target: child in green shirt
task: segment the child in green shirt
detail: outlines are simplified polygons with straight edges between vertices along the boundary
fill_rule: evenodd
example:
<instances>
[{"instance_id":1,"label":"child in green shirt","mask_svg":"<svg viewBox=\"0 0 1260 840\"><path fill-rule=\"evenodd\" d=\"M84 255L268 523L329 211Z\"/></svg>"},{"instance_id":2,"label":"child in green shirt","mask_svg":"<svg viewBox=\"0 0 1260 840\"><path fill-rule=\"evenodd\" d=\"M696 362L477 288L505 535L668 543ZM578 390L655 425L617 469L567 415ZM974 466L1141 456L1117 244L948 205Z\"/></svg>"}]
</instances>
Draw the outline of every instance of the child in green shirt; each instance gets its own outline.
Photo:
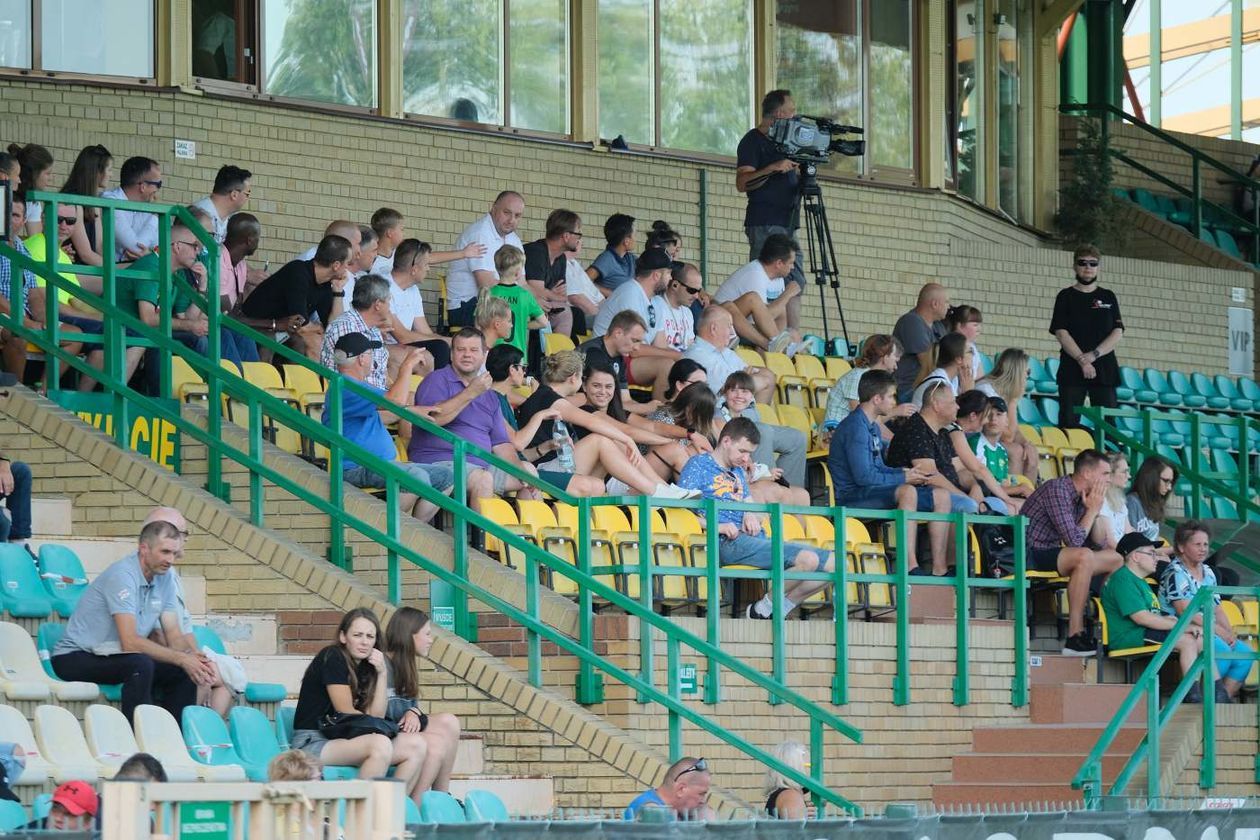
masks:
<instances>
[{"instance_id":1,"label":"child in green shirt","mask_svg":"<svg viewBox=\"0 0 1260 840\"><path fill-rule=\"evenodd\" d=\"M548 322L543 310L531 291L521 283L524 276L524 255L522 250L510 245L503 245L494 255L495 268L499 275L499 283L484 292L503 299L509 303L513 313L513 327L511 335L501 340L520 349L523 354L528 355L528 330L548 327Z\"/></svg>"}]
</instances>

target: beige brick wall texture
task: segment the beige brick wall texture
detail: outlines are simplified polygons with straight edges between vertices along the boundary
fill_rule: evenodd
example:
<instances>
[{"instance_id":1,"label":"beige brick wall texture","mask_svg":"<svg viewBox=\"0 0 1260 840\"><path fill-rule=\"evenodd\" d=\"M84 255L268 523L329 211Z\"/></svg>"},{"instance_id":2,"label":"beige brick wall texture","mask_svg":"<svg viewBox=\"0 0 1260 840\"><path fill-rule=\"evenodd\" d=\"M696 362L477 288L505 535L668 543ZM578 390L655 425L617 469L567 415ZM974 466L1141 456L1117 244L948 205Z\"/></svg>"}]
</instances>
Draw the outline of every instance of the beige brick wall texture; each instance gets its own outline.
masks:
<instances>
[{"instance_id":1,"label":"beige brick wall texture","mask_svg":"<svg viewBox=\"0 0 1260 840\"><path fill-rule=\"evenodd\" d=\"M269 260L273 268L316 241L327 221L344 216L365 222L379 206L393 206L407 215L409 231L444 249L505 187L521 190L528 202L521 234L526 241L540 236L547 212L562 205L581 213L587 234L586 261L599 254L603 219L616 210L637 216L641 230L660 217L682 232L684 259L700 260L700 175L707 172L707 287L711 289L747 259L742 228L744 198L734 191L732 166L640 154L614 154L571 143L552 143L384 120L317 113L261 103L161 90L138 90L6 80L0 82L0 137L7 142L38 142L54 150L58 182L81 146L100 142L112 149L118 165L126 156L144 154L163 162L165 201L191 201L206 195L218 166L234 162L255 172L251 209L264 223L264 241L256 263ZM891 327L926 280L940 281L952 289L954 301L979 305L986 318L980 348L992 354L1007 346L1020 346L1043 357L1057 350L1047 329L1054 294L1071 280L1070 257L1049 242L963 201L941 193L827 181L824 187L842 274L841 296L851 341ZM1250 308L1253 278L1243 273L1164 264L1144 259L1108 259L1103 282L1119 294L1130 329L1118 352L1123 362L1139 367L1183 367L1217 374L1227 367L1226 322L1231 288L1244 287ZM833 335L839 335L838 312L829 289L823 302L811 282L802 311L805 330L820 333L825 305ZM174 139L196 141L197 160L174 160Z\"/></svg>"}]
</instances>

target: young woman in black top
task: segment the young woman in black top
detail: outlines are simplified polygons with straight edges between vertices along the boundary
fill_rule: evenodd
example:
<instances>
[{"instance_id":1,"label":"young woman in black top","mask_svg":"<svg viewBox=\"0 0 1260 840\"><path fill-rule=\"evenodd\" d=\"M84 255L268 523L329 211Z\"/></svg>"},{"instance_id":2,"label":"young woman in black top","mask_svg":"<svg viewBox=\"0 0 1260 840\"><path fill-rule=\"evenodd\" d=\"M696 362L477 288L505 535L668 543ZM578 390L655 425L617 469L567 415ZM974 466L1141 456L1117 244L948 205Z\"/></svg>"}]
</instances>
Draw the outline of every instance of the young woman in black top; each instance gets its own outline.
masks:
<instances>
[{"instance_id":1,"label":"young woman in black top","mask_svg":"<svg viewBox=\"0 0 1260 840\"><path fill-rule=\"evenodd\" d=\"M1075 284L1058 292L1049 329L1061 346L1059 370L1056 375L1060 408L1059 425L1064 428L1079 427L1078 408L1088 395L1092 407L1116 407L1120 368L1114 350L1123 336L1124 326L1117 298L1111 290L1096 286L1100 268L1100 253L1093 245L1076 248L1074 255Z\"/></svg>"},{"instance_id":2,"label":"young woman in black top","mask_svg":"<svg viewBox=\"0 0 1260 840\"><path fill-rule=\"evenodd\" d=\"M428 613L406 605L394 612L387 625L384 638L389 718L398 722L402 733L417 735L425 740L428 748L416 788L421 791L430 790L449 791L450 779L456 756L461 728L458 718L450 713L424 714L419 707L419 678L416 663L417 657L426 657L433 642L433 630Z\"/></svg>"},{"instance_id":3,"label":"young woman in black top","mask_svg":"<svg viewBox=\"0 0 1260 840\"><path fill-rule=\"evenodd\" d=\"M320 732L321 721L330 713L362 713L384 718L387 710L386 660L378 645L380 631L378 619L370 609L357 608L346 613L339 625L337 641L317 654L303 675L295 716L291 747L308 753L325 765L359 766L359 779L384 777L391 765L395 767L394 777L404 782L407 794L417 800L422 793L417 784L425 760L427 744L419 735L400 732L393 740L382 734L363 735L349 739L329 739Z\"/></svg>"},{"instance_id":4,"label":"young woman in black top","mask_svg":"<svg viewBox=\"0 0 1260 840\"><path fill-rule=\"evenodd\" d=\"M770 817L787 820L797 820L814 817L815 808L806 798L808 791L797 782L772 769L767 768L765 784L765 790L767 794L766 811ZM808 755L804 745L794 741L784 741L774 748L772 755L782 763L803 774L807 774Z\"/></svg>"}]
</instances>

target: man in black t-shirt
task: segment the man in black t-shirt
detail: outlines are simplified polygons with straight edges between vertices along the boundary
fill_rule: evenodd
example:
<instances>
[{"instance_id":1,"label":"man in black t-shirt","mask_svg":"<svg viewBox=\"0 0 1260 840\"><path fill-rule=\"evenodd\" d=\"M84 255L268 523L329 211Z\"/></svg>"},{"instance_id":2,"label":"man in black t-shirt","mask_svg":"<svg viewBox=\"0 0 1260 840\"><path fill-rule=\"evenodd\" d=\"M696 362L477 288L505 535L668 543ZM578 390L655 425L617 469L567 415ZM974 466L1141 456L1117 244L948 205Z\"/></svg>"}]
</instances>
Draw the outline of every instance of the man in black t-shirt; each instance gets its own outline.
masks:
<instances>
[{"instance_id":1,"label":"man in black t-shirt","mask_svg":"<svg viewBox=\"0 0 1260 840\"><path fill-rule=\"evenodd\" d=\"M1073 258L1076 283L1058 292L1049 329L1061 346L1060 363L1057 375L1060 428L1080 427L1077 410L1088 395L1092 407L1116 407L1120 370L1114 349L1123 336L1124 326L1117 298L1112 291L1097 285L1100 268L1100 253L1094 245L1084 245L1075 250Z\"/></svg>"},{"instance_id":2,"label":"man in black t-shirt","mask_svg":"<svg viewBox=\"0 0 1260 840\"><path fill-rule=\"evenodd\" d=\"M314 360L318 360L325 326L344 310L344 290L349 278L348 269L352 246L348 240L338 235L327 235L320 241L312 260L295 260L288 263L261 283L240 305L240 320L263 331L288 334L288 345ZM312 316L319 317L316 324Z\"/></svg>"},{"instance_id":3,"label":"man in black t-shirt","mask_svg":"<svg viewBox=\"0 0 1260 840\"><path fill-rule=\"evenodd\" d=\"M758 126L748 131L740 141L737 152L736 189L749 197L744 224L750 247L749 260L758 260L766 238L773 234L784 234L796 240L799 210L799 165L785 157L767 136L773 121L795 117L796 109L789 90L771 90L762 100L761 119ZM798 329L800 325L800 294L787 303L787 325L789 329ZM795 283L804 291L805 283L801 250L797 250L794 267L785 281Z\"/></svg>"},{"instance_id":4,"label":"man in black t-shirt","mask_svg":"<svg viewBox=\"0 0 1260 840\"><path fill-rule=\"evenodd\" d=\"M625 411L646 416L659 407L661 401L655 400L645 403L635 401L629 391L626 360L636 348L643 343L647 326L639 314L631 310L626 310L614 316L605 335L595 337L578 347L588 364L608 364L614 371Z\"/></svg>"},{"instance_id":5,"label":"man in black t-shirt","mask_svg":"<svg viewBox=\"0 0 1260 840\"><path fill-rule=\"evenodd\" d=\"M545 238L524 245L525 265L525 276L529 287L548 316L553 332L570 336L573 332L573 314L568 301L566 285L567 257L571 253L576 253L580 248L582 233L581 220L575 212L564 209L556 209L547 218Z\"/></svg>"}]
</instances>

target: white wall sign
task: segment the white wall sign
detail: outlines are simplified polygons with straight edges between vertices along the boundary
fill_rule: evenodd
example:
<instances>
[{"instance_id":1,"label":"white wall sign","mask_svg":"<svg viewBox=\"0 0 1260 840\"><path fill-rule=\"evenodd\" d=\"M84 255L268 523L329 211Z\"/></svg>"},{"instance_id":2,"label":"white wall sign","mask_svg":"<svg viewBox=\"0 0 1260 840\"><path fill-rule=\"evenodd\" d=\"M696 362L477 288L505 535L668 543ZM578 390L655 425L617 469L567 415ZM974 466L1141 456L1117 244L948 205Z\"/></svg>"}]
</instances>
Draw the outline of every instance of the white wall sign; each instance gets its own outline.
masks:
<instances>
[{"instance_id":1,"label":"white wall sign","mask_svg":"<svg viewBox=\"0 0 1260 840\"><path fill-rule=\"evenodd\" d=\"M1228 311L1228 348L1229 374L1236 376L1252 376L1254 369L1254 324L1252 310L1239 307L1230 307Z\"/></svg>"}]
</instances>

